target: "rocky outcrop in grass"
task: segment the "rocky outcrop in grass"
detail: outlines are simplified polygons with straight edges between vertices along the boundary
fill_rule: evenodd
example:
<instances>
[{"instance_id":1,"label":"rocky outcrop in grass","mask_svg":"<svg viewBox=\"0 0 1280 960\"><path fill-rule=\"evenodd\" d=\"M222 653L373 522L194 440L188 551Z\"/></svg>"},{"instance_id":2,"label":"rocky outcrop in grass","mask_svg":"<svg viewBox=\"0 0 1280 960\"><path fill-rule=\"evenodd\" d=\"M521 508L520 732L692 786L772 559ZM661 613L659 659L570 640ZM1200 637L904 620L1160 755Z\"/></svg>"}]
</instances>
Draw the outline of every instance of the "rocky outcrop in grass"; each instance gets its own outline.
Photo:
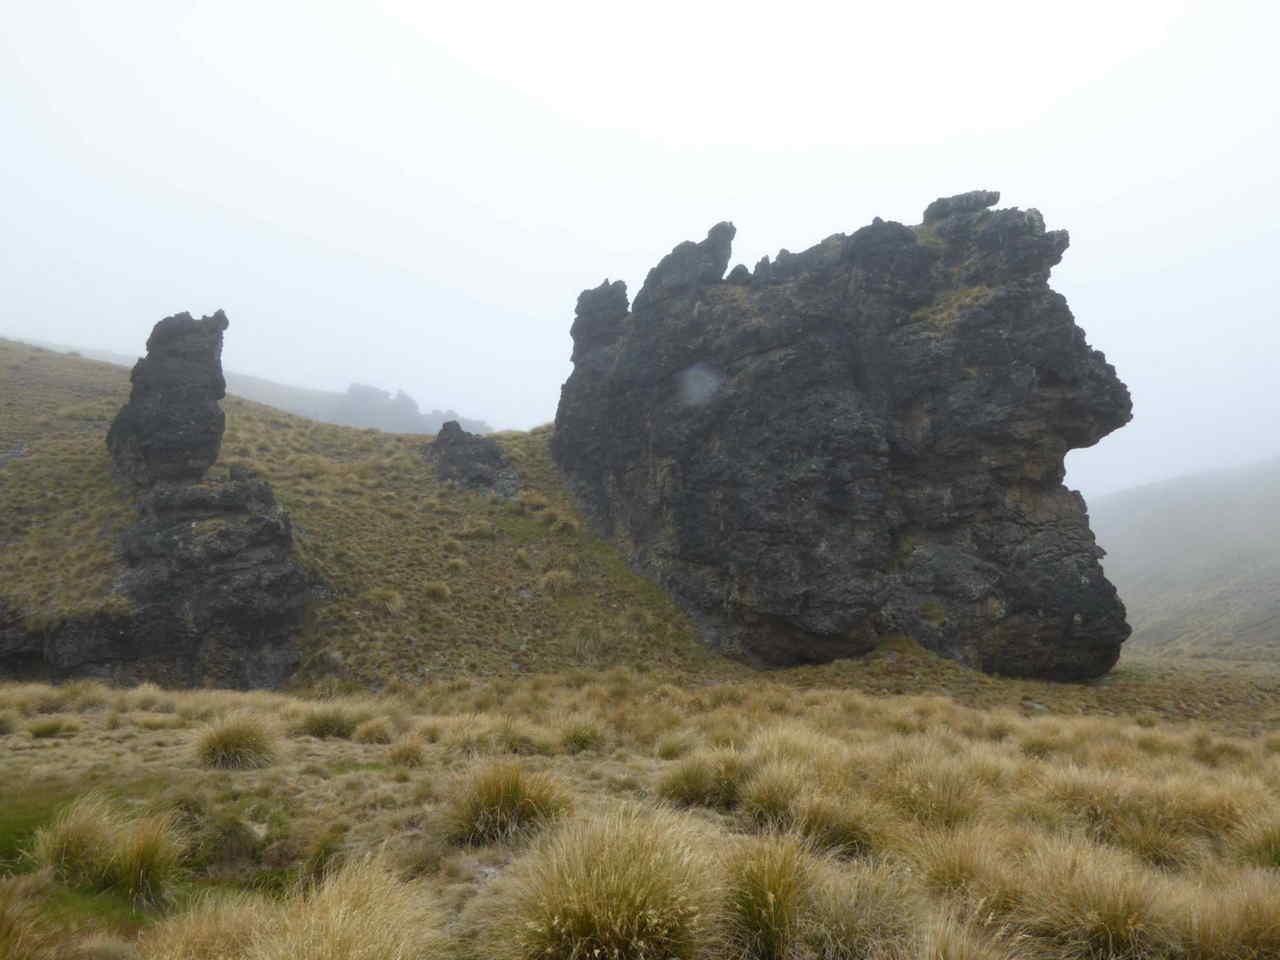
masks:
<instances>
[{"instance_id":1,"label":"rocky outcrop in grass","mask_svg":"<svg viewBox=\"0 0 1280 960\"><path fill-rule=\"evenodd\" d=\"M457 420L445 422L433 441L424 448L424 456L435 466L437 475L441 480L475 492L491 492L506 498L514 497L519 489L519 476L497 441L466 431Z\"/></svg>"},{"instance_id":2,"label":"rocky outcrop in grass","mask_svg":"<svg viewBox=\"0 0 1280 960\"><path fill-rule=\"evenodd\" d=\"M869 226L725 275L734 227L719 223L701 243L682 243L653 270L628 311L625 285L609 282L580 296L573 329L575 369L562 391L553 446L555 459L599 527L627 547L637 565L663 583L696 616L713 647L765 664L816 662L865 653L887 636L908 634L938 653L991 672L1066 680L1094 677L1111 668L1129 631L1123 606L1102 571L1082 498L1063 486L1065 453L1093 444L1131 418L1130 394L1101 353L1090 348L1063 298L1047 282L1069 243L1065 231L1048 231L1037 210L991 209L999 194L982 191L936 201L916 227L878 220Z\"/></svg>"},{"instance_id":3,"label":"rocky outcrop in grass","mask_svg":"<svg viewBox=\"0 0 1280 960\"><path fill-rule=\"evenodd\" d=\"M141 486L148 487L158 482L197 482L217 459L225 426L225 416L218 402L226 395L221 362L223 335L229 324L222 310L198 320L185 312L160 320L147 340L147 355L136 362L131 375L132 388L130 398L111 425L107 440L117 474Z\"/></svg>"},{"instance_id":4,"label":"rocky outcrop in grass","mask_svg":"<svg viewBox=\"0 0 1280 960\"><path fill-rule=\"evenodd\" d=\"M119 682L156 681L172 685L272 687L290 676L299 658L292 637L301 624L309 594L308 580L292 558L292 524L266 481L244 467L218 468L213 476L206 476L219 451L223 434L221 345L228 318L220 311L198 321L183 313L158 322L148 341L148 354L133 369L131 398L114 420L106 439L115 472L134 491L138 519L117 537L111 593L97 610L32 624L0 601L0 675L55 678L94 676Z\"/></svg>"}]
</instances>

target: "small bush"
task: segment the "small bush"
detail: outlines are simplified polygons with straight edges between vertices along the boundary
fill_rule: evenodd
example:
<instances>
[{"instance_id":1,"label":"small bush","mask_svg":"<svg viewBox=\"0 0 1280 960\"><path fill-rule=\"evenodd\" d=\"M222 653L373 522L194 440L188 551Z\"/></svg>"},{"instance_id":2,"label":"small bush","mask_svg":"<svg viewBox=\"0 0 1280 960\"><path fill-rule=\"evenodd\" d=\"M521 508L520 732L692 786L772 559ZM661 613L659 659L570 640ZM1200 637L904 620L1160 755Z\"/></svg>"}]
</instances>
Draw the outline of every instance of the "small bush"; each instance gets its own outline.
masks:
<instances>
[{"instance_id":1,"label":"small bush","mask_svg":"<svg viewBox=\"0 0 1280 960\"><path fill-rule=\"evenodd\" d=\"M684 822L669 813L627 807L599 818L571 824L547 839L513 868L513 879L497 909L495 942L487 955L505 958L544 958L548 960L691 960L700 954L707 940L718 891L714 873L703 855L701 838Z\"/></svg>"},{"instance_id":2,"label":"small bush","mask_svg":"<svg viewBox=\"0 0 1280 960\"><path fill-rule=\"evenodd\" d=\"M11 711L0 712L0 736L11 735L17 728L18 720L16 715Z\"/></svg>"},{"instance_id":3,"label":"small bush","mask_svg":"<svg viewBox=\"0 0 1280 960\"><path fill-rule=\"evenodd\" d=\"M727 934L735 956L757 960L783 960L792 955L803 918L807 912L813 890L814 860L808 847L793 835L779 834L747 842L730 858L727 871L728 899Z\"/></svg>"},{"instance_id":4,"label":"small bush","mask_svg":"<svg viewBox=\"0 0 1280 960\"><path fill-rule=\"evenodd\" d=\"M732 809L738 804L741 788L746 772L746 765L743 756L735 750L723 748L699 751L680 761L665 773L658 785L658 793L662 798L683 806L702 805L724 810Z\"/></svg>"},{"instance_id":5,"label":"small bush","mask_svg":"<svg viewBox=\"0 0 1280 960\"><path fill-rule=\"evenodd\" d=\"M201 735L197 743L197 755L202 765L222 769L254 769L266 767L272 763L276 754L276 739L268 723L256 715L245 713L235 713L215 721Z\"/></svg>"},{"instance_id":6,"label":"small bush","mask_svg":"<svg viewBox=\"0 0 1280 960\"><path fill-rule=\"evenodd\" d=\"M350 739L360 723L362 718L350 710L336 705L311 708L303 717L299 725L300 732L317 738Z\"/></svg>"},{"instance_id":7,"label":"small bush","mask_svg":"<svg viewBox=\"0 0 1280 960\"><path fill-rule=\"evenodd\" d=\"M390 720L385 717L377 717L365 721L357 726L354 731L353 738L358 742L368 744L390 744L393 739L393 729Z\"/></svg>"},{"instance_id":8,"label":"small bush","mask_svg":"<svg viewBox=\"0 0 1280 960\"><path fill-rule=\"evenodd\" d=\"M511 838L531 831L565 814L570 808L570 798L557 782L543 774L529 773L515 764L495 764L474 773L455 790L445 812L446 834L452 842L466 844L485 844Z\"/></svg>"}]
</instances>

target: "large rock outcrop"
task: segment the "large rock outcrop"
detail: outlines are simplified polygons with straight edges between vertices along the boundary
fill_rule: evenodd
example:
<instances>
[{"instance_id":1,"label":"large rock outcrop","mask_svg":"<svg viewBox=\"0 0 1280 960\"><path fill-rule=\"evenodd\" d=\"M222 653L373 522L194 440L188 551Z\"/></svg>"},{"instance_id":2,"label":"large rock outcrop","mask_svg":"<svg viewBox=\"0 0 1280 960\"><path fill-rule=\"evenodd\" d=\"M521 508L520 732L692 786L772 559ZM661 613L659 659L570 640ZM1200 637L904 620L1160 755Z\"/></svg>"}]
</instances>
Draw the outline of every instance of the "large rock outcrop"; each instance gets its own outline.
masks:
<instances>
[{"instance_id":1,"label":"large rock outcrop","mask_svg":"<svg viewBox=\"0 0 1280 960\"><path fill-rule=\"evenodd\" d=\"M291 560L292 525L267 482L243 467L232 466L205 477L219 450L223 433L221 346L228 319L219 311L198 321L183 313L159 322L148 341L148 354L134 367L132 396L114 422L107 438L117 473L139 486L139 520L123 533L118 549L120 570L112 600L101 613L29 631L15 612L0 607L0 674L51 679L86 675L120 682L154 681L170 685L274 687L288 677L300 659L293 638L303 621L310 591L304 572Z\"/></svg>"},{"instance_id":2,"label":"large rock outcrop","mask_svg":"<svg viewBox=\"0 0 1280 960\"><path fill-rule=\"evenodd\" d=\"M226 420L219 403L226 393L221 363L223 336L229 322L221 310L198 320L184 312L159 321L147 341L147 354L133 367L131 397L111 425L107 440L117 474L143 487L160 482L197 482L217 459Z\"/></svg>"},{"instance_id":3,"label":"large rock outcrop","mask_svg":"<svg viewBox=\"0 0 1280 960\"><path fill-rule=\"evenodd\" d=\"M1047 277L1069 244L1065 231L1047 231L1037 210L991 209L999 194L979 191L934 202L916 227L880 222L724 276L734 227L719 223L702 243L682 243L651 272L629 312L621 282L582 293L573 327L575 369L562 390L553 445L555 458L595 523L630 549L635 563L669 588L698 619L713 646L764 664L815 662L867 652L885 636L907 634L945 656L991 672L1066 680L1094 677L1111 668L1129 631L1123 606L1102 572L1082 497L1063 486L1065 453L1092 444L1131 419L1130 395L1102 354L1092 348Z\"/></svg>"}]
</instances>

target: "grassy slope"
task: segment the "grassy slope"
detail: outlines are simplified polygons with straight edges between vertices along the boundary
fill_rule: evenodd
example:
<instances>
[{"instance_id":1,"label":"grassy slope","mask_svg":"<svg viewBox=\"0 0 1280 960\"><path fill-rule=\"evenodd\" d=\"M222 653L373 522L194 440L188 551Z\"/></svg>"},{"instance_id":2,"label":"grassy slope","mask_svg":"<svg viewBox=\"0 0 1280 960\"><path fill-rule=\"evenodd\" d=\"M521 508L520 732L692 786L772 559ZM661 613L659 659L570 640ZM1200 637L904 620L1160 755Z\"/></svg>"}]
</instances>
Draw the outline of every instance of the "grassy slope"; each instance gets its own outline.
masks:
<instances>
[{"instance_id":1,"label":"grassy slope","mask_svg":"<svg viewBox=\"0 0 1280 960\"><path fill-rule=\"evenodd\" d=\"M750 671L702 651L687 620L656 586L630 572L616 550L590 533L569 503L547 454L546 431L498 435L525 478L526 494L514 504L466 493L440 485L419 455L423 438L321 424L230 397L222 462L247 462L268 477L293 518L299 559L332 591L332 601L318 605L305 637L304 683L332 675L361 682L416 681L438 674L506 674L625 664L701 680L749 677ZM116 572L114 537L134 516L127 492L112 481L103 439L111 418L128 395L126 370L0 340L0 456L25 443L25 451L0 469L0 599L38 625L121 602L109 592ZM777 678L799 686L839 685L875 693L944 693L973 706L1015 705L1026 700L1066 712L1149 713L1167 717L1262 722L1280 701L1280 677L1128 659L1098 684L1071 686L993 679L903 644L867 659L785 672ZM554 586L561 577L555 570L570 574L568 588Z\"/></svg>"},{"instance_id":2,"label":"grassy slope","mask_svg":"<svg viewBox=\"0 0 1280 960\"><path fill-rule=\"evenodd\" d=\"M567 500L548 458L546 431L499 436L525 480L524 496L514 503L458 491L438 482L421 457L422 438L317 423L237 398L226 399L227 432L215 474L230 462L249 464L268 478L293 519L299 558L309 572L326 584L333 599L317 606L305 639L309 675L333 673L360 681L420 678L441 671L506 672L644 660L656 666L693 670L707 662L688 621L658 588L630 572L617 552L587 531ZM36 626L122 602L110 593L116 569L114 535L133 518L128 492L112 481L104 439L109 422L128 395L128 373L123 369L0 340L0 452L23 450L0 470L0 599Z\"/></svg>"},{"instance_id":3,"label":"grassy slope","mask_svg":"<svg viewBox=\"0 0 1280 960\"><path fill-rule=\"evenodd\" d=\"M1169 655L1280 662L1280 460L1233 470L1177 479L1102 498L1090 505L1091 520L1100 543L1109 551L1103 565L1124 598L1134 632L1130 644L1135 649Z\"/></svg>"}]
</instances>

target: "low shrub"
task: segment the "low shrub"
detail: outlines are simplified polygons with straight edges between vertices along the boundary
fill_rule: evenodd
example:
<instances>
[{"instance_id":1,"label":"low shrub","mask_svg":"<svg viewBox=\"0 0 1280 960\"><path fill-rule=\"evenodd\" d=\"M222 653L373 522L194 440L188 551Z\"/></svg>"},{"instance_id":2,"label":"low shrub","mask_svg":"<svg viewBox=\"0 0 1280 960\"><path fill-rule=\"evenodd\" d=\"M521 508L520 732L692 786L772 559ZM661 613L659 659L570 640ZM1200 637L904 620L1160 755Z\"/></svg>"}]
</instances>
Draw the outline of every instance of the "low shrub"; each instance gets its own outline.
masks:
<instances>
[{"instance_id":1,"label":"low shrub","mask_svg":"<svg viewBox=\"0 0 1280 960\"><path fill-rule=\"evenodd\" d=\"M197 755L202 765L220 769L256 769L269 766L276 756L276 738L268 722L259 716L248 713L233 713L214 721L200 736L197 742Z\"/></svg>"},{"instance_id":2,"label":"low shrub","mask_svg":"<svg viewBox=\"0 0 1280 960\"><path fill-rule=\"evenodd\" d=\"M444 814L447 837L456 844L487 844L525 834L567 813L571 805L569 796L557 782L544 774L530 773L515 764L500 763L479 770L460 783L451 796Z\"/></svg>"}]
</instances>

